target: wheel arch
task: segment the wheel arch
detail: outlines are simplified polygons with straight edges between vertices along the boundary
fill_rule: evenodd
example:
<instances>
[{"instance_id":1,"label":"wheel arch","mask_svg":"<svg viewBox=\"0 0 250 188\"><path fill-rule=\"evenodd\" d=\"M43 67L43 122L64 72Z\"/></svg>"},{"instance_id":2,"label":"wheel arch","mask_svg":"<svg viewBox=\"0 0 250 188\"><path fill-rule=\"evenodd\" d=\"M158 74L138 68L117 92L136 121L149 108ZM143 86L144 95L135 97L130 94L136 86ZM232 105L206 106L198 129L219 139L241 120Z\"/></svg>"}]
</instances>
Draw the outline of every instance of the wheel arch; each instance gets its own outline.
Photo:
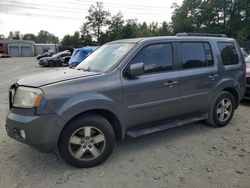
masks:
<instances>
[{"instance_id":1,"label":"wheel arch","mask_svg":"<svg viewBox=\"0 0 250 188\"><path fill-rule=\"evenodd\" d=\"M235 108L236 110L239 104L239 95L236 89L232 87L227 87L222 90L225 91L226 91L230 93L234 96L235 102Z\"/></svg>"},{"instance_id":2,"label":"wheel arch","mask_svg":"<svg viewBox=\"0 0 250 188\"><path fill-rule=\"evenodd\" d=\"M234 96L235 102L235 108L237 108L239 104L240 100L240 87L239 82L238 84L235 80L229 79L224 79L222 80L217 84L215 88L216 92L215 99L222 91L226 91L230 93Z\"/></svg>"},{"instance_id":3,"label":"wheel arch","mask_svg":"<svg viewBox=\"0 0 250 188\"><path fill-rule=\"evenodd\" d=\"M103 117L108 120L112 127L114 131L116 139L121 140L124 138L124 132L122 126L122 125L119 119L115 113L111 111L106 109L96 108L97 109L92 109L81 112L73 117L71 119L67 121L60 132L59 136L58 141L59 142L61 135L64 129L73 121L78 118L86 116L90 114L99 115Z\"/></svg>"}]
</instances>

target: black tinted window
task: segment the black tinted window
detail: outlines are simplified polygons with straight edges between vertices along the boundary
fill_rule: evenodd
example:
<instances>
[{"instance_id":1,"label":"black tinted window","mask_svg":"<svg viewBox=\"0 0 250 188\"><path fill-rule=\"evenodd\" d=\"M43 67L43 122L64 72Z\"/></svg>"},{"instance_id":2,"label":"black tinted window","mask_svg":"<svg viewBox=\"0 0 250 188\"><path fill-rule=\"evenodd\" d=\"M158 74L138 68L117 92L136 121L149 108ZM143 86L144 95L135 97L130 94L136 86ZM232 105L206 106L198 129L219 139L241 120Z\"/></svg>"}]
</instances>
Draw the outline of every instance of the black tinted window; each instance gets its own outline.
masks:
<instances>
[{"instance_id":1,"label":"black tinted window","mask_svg":"<svg viewBox=\"0 0 250 188\"><path fill-rule=\"evenodd\" d=\"M239 64L239 58L235 47L233 43L227 42L219 42L218 45L220 49L222 60L224 65L230 65Z\"/></svg>"},{"instance_id":2,"label":"black tinted window","mask_svg":"<svg viewBox=\"0 0 250 188\"><path fill-rule=\"evenodd\" d=\"M180 44L181 62L183 66L184 69L200 67L205 67L211 65L213 65L213 59L211 49L209 44L205 42L185 42Z\"/></svg>"},{"instance_id":3,"label":"black tinted window","mask_svg":"<svg viewBox=\"0 0 250 188\"><path fill-rule=\"evenodd\" d=\"M145 66L145 73L161 72L162 71L172 70L173 63L172 50L172 45L169 43L165 43L167 44L156 44L145 47L136 55L132 61L132 64L139 63L143 62Z\"/></svg>"}]
</instances>

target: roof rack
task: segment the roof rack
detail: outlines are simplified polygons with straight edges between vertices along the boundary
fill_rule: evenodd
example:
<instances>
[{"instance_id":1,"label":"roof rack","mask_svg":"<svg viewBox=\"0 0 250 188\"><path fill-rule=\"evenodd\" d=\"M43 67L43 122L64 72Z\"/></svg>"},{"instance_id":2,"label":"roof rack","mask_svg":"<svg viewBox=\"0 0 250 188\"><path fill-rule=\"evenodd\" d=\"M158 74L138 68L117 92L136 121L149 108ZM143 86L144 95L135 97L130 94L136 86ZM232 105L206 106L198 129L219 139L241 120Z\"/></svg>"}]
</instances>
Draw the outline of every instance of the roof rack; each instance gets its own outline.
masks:
<instances>
[{"instance_id":1,"label":"roof rack","mask_svg":"<svg viewBox=\"0 0 250 188\"><path fill-rule=\"evenodd\" d=\"M203 33L187 33L183 32L185 33L177 33L176 36L200 36L215 37L228 37L224 34L217 34Z\"/></svg>"}]
</instances>

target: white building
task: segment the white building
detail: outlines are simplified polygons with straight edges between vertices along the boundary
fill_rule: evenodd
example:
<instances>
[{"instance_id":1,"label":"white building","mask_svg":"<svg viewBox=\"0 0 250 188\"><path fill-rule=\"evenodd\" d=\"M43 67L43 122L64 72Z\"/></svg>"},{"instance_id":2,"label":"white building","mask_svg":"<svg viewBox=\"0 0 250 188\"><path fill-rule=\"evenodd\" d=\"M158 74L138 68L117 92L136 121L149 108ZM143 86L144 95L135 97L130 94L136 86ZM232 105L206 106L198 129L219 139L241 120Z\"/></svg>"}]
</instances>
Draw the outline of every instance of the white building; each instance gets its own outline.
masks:
<instances>
[{"instance_id":1,"label":"white building","mask_svg":"<svg viewBox=\"0 0 250 188\"><path fill-rule=\"evenodd\" d=\"M3 52L8 54L12 57L14 57L25 56L23 57L33 56L35 55L34 50L34 46L35 42L34 41L26 40L16 40L2 39L4 40L0 40L0 45L5 47Z\"/></svg>"}]
</instances>

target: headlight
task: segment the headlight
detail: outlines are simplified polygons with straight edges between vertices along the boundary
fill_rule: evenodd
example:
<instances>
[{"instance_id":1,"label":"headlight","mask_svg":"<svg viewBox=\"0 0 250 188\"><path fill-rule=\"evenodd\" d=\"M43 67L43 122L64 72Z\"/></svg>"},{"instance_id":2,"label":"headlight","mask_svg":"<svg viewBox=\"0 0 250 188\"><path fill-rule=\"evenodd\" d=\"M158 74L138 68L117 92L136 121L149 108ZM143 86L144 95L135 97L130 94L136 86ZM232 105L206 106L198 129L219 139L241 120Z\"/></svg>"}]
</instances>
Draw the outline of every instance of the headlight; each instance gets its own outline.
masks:
<instances>
[{"instance_id":1,"label":"headlight","mask_svg":"<svg viewBox=\"0 0 250 188\"><path fill-rule=\"evenodd\" d=\"M28 108L37 107L40 102L42 98L43 94L43 93L40 89L25 87L20 86L20 87L17 88L13 101L13 107Z\"/></svg>"}]
</instances>

